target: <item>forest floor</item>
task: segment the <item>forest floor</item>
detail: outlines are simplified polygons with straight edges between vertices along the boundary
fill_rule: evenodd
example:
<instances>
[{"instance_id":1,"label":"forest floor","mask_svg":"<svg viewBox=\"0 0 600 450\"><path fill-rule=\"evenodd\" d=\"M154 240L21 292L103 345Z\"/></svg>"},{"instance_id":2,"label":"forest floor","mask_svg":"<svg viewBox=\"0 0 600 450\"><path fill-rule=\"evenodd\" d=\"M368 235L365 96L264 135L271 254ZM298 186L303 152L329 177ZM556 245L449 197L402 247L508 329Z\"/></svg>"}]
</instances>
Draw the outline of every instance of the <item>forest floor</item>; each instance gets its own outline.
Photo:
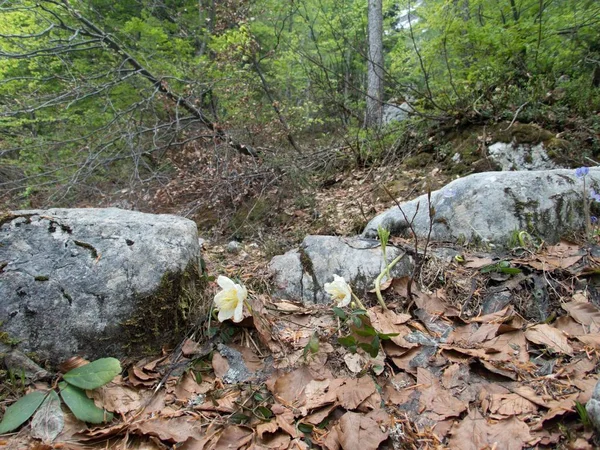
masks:
<instances>
[{"instance_id":1,"label":"forest floor","mask_svg":"<svg viewBox=\"0 0 600 450\"><path fill-rule=\"evenodd\" d=\"M583 408L596 385L600 354L600 314L595 286L599 252L592 245L563 242L553 246L531 241L501 253L479 248L455 247L457 258L429 258L414 281L412 301L407 300L407 279L394 279L384 287L387 311L378 306L374 294L362 299L368 311L319 305L307 306L273 298L267 266L271 258L298 245L307 234L356 235L371 217L395 204L394 199L409 199L444 185L453 178L440 164L410 169L401 164L350 170L307 182L314 187L300 188L257 216L255 201L233 228L226 228L217 216L220 232L213 235L199 213L195 217L201 228L207 274L213 278L223 274L248 286L250 308L240 324L201 321L176 348L165 348L162 355L133 362L112 383L91 393L97 405L115 413L119 418L103 427L87 427L66 412L63 431L45 444L31 436L45 436L39 425L31 425L1 442L9 448L66 449L101 448L206 450L322 448L328 450L423 449L507 449L536 448L595 449L598 444ZM189 212L191 202L154 204L156 212ZM484 315L481 308L507 294L511 302L496 312ZM264 192L264 204L275 204L278 186ZM411 240L395 238L393 244L411 248ZM228 243L235 238L241 243L236 251L228 251ZM209 302L218 288L213 281L206 296ZM229 224L237 219L229 209L223 213Z\"/></svg>"}]
</instances>

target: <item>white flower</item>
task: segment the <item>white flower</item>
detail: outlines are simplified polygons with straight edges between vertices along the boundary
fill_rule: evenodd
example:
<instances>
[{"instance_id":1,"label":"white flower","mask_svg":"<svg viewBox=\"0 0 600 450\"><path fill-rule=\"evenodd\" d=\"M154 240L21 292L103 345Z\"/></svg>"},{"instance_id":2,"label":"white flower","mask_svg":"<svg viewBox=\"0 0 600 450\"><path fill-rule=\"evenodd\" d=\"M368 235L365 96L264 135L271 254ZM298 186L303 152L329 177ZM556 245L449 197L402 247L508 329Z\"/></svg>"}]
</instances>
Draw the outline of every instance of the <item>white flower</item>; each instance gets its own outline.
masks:
<instances>
[{"instance_id":1,"label":"white flower","mask_svg":"<svg viewBox=\"0 0 600 450\"><path fill-rule=\"evenodd\" d=\"M214 300L215 307L219 310L218 319L221 322L233 318L233 322L240 322L243 318L243 306L247 296L247 290L243 285L237 284L227 277L223 276L219 276L217 280L218 285L223 289L215 295Z\"/></svg>"},{"instance_id":2,"label":"white flower","mask_svg":"<svg viewBox=\"0 0 600 450\"><path fill-rule=\"evenodd\" d=\"M337 307L343 307L347 306L351 302L352 296L352 292L350 286L346 282L344 278L334 274L334 280L330 283L325 283L324 288L327 293L331 296L333 300L337 302Z\"/></svg>"}]
</instances>

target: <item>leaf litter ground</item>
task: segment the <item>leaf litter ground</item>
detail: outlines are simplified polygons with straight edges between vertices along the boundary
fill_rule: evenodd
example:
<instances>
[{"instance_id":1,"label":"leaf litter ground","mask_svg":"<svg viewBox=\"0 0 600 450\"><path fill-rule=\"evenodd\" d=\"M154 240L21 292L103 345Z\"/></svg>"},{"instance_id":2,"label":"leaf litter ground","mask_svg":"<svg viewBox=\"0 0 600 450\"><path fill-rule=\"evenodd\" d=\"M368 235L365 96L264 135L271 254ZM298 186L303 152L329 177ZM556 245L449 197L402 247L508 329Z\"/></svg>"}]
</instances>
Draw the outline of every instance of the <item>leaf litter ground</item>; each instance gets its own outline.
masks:
<instances>
[{"instance_id":1,"label":"leaf litter ground","mask_svg":"<svg viewBox=\"0 0 600 450\"><path fill-rule=\"evenodd\" d=\"M34 423L0 442L6 448L119 449L379 449L451 449L596 448L593 433L578 417L576 404L588 401L596 381L600 343L600 309L594 283L600 261L600 252L565 243L535 251L524 250L512 255L463 254L463 261L431 257L422 269L412 301L406 299L406 278L388 283L384 294L390 310L370 307L362 324L390 337L381 341L381 350L374 356L356 344L356 352L338 343L357 329L335 315L330 306L305 306L271 298L264 268L268 259L263 239L257 244L247 243L238 255L228 254L223 246L205 243L209 274L224 273L254 288L251 313L240 325L223 324L212 339L205 338L205 323L176 349L165 349L164 355L130 364L123 376L97 391L89 392L97 405L115 413L116 419L104 427L87 427L65 410L63 430L51 443ZM290 202L285 212L295 220L280 232L283 237L310 233L353 234L364 224L357 223L394 204L376 185L387 184L407 198L416 195L411 186L427 187L426 179L439 178L436 168L428 177L403 171L407 186L393 185L387 172L370 170L333 180L329 188L302 194L315 200L303 206ZM356 341L369 351L373 336L355 335ZM503 273L502 261L521 269L520 273ZM376 304L373 298L362 300L367 304Z\"/></svg>"},{"instance_id":2,"label":"leaf litter ground","mask_svg":"<svg viewBox=\"0 0 600 450\"><path fill-rule=\"evenodd\" d=\"M594 448L594 434L577 413L577 405L586 403L596 385L600 344L600 313L590 281L597 268L594 252L563 242L536 252L523 251L516 257L498 259L486 254L467 254L451 259L430 258L419 279L422 289L414 290L411 303L406 298L407 279L396 279L387 284L385 294L389 309L371 307L355 321L349 308L338 314L326 305L306 306L257 293L251 296L251 310L239 325L221 324L212 338L203 338L200 330L163 356L137 362L113 382L91 393L96 405L115 413L117 419L103 427L88 428L64 411L64 429L50 444L31 437L45 435L32 424L3 442L9 448L67 449L106 448L211 450L216 449L302 449L349 450L449 448L453 449ZM225 269L244 278L257 274L257 267L240 266L238 261ZM521 271L502 272L502 260ZM505 305L497 301L499 292L509 299ZM373 353L374 333L381 336ZM348 345L347 336L353 336L354 345Z\"/></svg>"}]
</instances>

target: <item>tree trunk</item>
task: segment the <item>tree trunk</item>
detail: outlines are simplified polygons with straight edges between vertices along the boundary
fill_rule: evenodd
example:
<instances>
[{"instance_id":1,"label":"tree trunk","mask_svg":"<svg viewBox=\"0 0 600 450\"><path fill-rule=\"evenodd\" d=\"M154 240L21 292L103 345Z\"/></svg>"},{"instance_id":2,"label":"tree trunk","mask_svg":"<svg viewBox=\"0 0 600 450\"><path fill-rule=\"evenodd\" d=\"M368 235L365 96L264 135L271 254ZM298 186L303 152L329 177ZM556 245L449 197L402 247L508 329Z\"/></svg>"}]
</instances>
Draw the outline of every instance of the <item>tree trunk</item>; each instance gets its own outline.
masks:
<instances>
[{"instance_id":1,"label":"tree trunk","mask_svg":"<svg viewBox=\"0 0 600 450\"><path fill-rule=\"evenodd\" d=\"M368 0L368 58L366 111L365 124L368 127L376 127L380 125L382 119L383 75L383 23L382 0Z\"/></svg>"}]
</instances>

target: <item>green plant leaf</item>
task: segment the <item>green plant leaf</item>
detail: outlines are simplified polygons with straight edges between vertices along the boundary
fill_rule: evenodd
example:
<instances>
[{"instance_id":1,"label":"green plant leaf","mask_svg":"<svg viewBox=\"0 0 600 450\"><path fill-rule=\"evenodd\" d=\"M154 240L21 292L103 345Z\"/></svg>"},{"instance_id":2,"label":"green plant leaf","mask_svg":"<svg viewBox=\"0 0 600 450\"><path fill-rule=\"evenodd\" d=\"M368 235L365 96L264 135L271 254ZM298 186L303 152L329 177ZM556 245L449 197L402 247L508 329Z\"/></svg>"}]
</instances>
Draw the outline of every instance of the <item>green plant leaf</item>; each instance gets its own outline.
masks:
<instances>
[{"instance_id":1,"label":"green plant leaf","mask_svg":"<svg viewBox=\"0 0 600 450\"><path fill-rule=\"evenodd\" d=\"M0 435L14 430L30 418L43 402L47 394L46 392L40 391L34 391L21 398L7 409L4 415L2 422L0 422Z\"/></svg>"},{"instance_id":2,"label":"green plant leaf","mask_svg":"<svg viewBox=\"0 0 600 450\"><path fill-rule=\"evenodd\" d=\"M399 335L399 333L390 333L386 334L382 333L377 333L378 337L382 340L390 340L391 338Z\"/></svg>"},{"instance_id":3,"label":"green plant leaf","mask_svg":"<svg viewBox=\"0 0 600 450\"><path fill-rule=\"evenodd\" d=\"M484 274L487 273L498 270L499 267L498 264L491 264L486 266L485 266L480 269L480 273Z\"/></svg>"},{"instance_id":4,"label":"green plant leaf","mask_svg":"<svg viewBox=\"0 0 600 450\"><path fill-rule=\"evenodd\" d=\"M373 358L375 358L378 354L379 350L379 346L375 347L368 343L359 343L358 346L366 352Z\"/></svg>"},{"instance_id":5,"label":"green plant leaf","mask_svg":"<svg viewBox=\"0 0 600 450\"><path fill-rule=\"evenodd\" d=\"M319 339L317 334L315 331L311 337L307 345L309 350L313 354L317 353L319 350Z\"/></svg>"},{"instance_id":6,"label":"green plant leaf","mask_svg":"<svg viewBox=\"0 0 600 450\"><path fill-rule=\"evenodd\" d=\"M63 400L76 417L80 420L86 422L98 424L104 422L112 421L113 414L97 407L91 399L87 397L84 391L65 382L59 383L60 393Z\"/></svg>"},{"instance_id":7,"label":"green plant leaf","mask_svg":"<svg viewBox=\"0 0 600 450\"><path fill-rule=\"evenodd\" d=\"M357 327L357 328L362 326L362 319L361 321L360 317L354 316L352 316L352 321L355 327Z\"/></svg>"},{"instance_id":8,"label":"green plant leaf","mask_svg":"<svg viewBox=\"0 0 600 450\"><path fill-rule=\"evenodd\" d=\"M365 337L376 336L377 332L373 327L368 325L364 325L363 329L358 329L354 330L355 333L360 336Z\"/></svg>"},{"instance_id":9,"label":"green plant leaf","mask_svg":"<svg viewBox=\"0 0 600 450\"><path fill-rule=\"evenodd\" d=\"M268 408L263 406L259 406L255 411L259 418L268 419L272 417L273 415L272 411Z\"/></svg>"},{"instance_id":10,"label":"green plant leaf","mask_svg":"<svg viewBox=\"0 0 600 450\"><path fill-rule=\"evenodd\" d=\"M350 336L340 337L337 339L338 343L345 347L349 348L349 347L357 345L356 344L356 340L353 336L349 335Z\"/></svg>"},{"instance_id":11,"label":"green plant leaf","mask_svg":"<svg viewBox=\"0 0 600 450\"><path fill-rule=\"evenodd\" d=\"M64 375L63 379L70 384L82 389L91 390L109 383L114 377L120 373L122 369L118 360L114 358L102 358L85 365L72 370Z\"/></svg>"},{"instance_id":12,"label":"green plant leaf","mask_svg":"<svg viewBox=\"0 0 600 450\"><path fill-rule=\"evenodd\" d=\"M346 320L347 319L347 315L345 311L338 307L332 307L334 314L342 320Z\"/></svg>"},{"instance_id":13,"label":"green plant leaf","mask_svg":"<svg viewBox=\"0 0 600 450\"><path fill-rule=\"evenodd\" d=\"M501 267L499 270L499 272L507 274L518 274L522 272L521 269L508 267Z\"/></svg>"},{"instance_id":14,"label":"green plant leaf","mask_svg":"<svg viewBox=\"0 0 600 450\"><path fill-rule=\"evenodd\" d=\"M241 413L236 413L231 416L230 419L231 422L237 424L241 424L249 421L250 417Z\"/></svg>"},{"instance_id":15,"label":"green plant leaf","mask_svg":"<svg viewBox=\"0 0 600 450\"><path fill-rule=\"evenodd\" d=\"M302 432L303 433L312 433L313 429L313 426L309 424L301 423L299 423L298 426L298 430Z\"/></svg>"}]
</instances>

